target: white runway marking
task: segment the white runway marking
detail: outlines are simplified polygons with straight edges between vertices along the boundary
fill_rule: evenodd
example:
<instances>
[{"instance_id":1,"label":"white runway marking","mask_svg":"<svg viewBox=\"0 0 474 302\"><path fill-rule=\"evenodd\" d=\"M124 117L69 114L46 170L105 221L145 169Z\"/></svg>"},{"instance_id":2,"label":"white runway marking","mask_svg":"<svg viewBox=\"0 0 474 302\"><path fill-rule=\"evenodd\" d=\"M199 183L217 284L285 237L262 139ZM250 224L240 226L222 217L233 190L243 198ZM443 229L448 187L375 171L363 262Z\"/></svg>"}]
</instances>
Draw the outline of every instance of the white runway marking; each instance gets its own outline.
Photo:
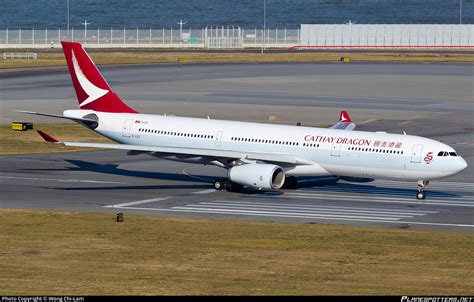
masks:
<instances>
[{"instance_id":1,"label":"white runway marking","mask_svg":"<svg viewBox=\"0 0 474 302\"><path fill-rule=\"evenodd\" d=\"M339 184L332 186L325 186L315 187L300 189L302 191L325 191L344 192L348 193L352 192L375 193L389 193L392 195L401 195L406 196L412 192L416 192L416 188L407 189L399 186L389 185L380 186L360 185L353 185ZM473 194L472 190L468 188L431 188L431 190L426 190L428 195L429 194L436 197L445 196L450 196L456 197L457 193L460 191L471 194Z\"/></svg>"},{"instance_id":2,"label":"white runway marking","mask_svg":"<svg viewBox=\"0 0 474 302\"><path fill-rule=\"evenodd\" d=\"M385 217L366 215L349 215L346 213L336 214L338 213L330 214L325 214L321 212L317 212L311 213L307 211L285 211L267 210L245 209L230 209L229 206L222 206L214 208L207 207L196 205L188 205L184 207L172 207L172 209L189 210L198 210L206 212L212 212L238 214L242 215L253 214L259 214L273 216L280 216L284 217L290 215L297 215L304 218L318 218L329 217L345 219L347 218L354 219L368 219L376 221L377 220L399 220L402 218L408 218L413 216L397 216L395 217L391 216Z\"/></svg>"},{"instance_id":3,"label":"white runway marking","mask_svg":"<svg viewBox=\"0 0 474 302\"><path fill-rule=\"evenodd\" d=\"M91 180L77 179L64 179L44 178L23 177L4 176L0 176L0 178L7 179L19 179L24 180L45 181L50 181L65 182L70 183L74 182L79 183L95 183L114 184L126 184L126 182L122 182L104 181Z\"/></svg>"},{"instance_id":4,"label":"white runway marking","mask_svg":"<svg viewBox=\"0 0 474 302\"><path fill-rule=\"evenodd\" d=\"M353 199L386 200L415 201L420 202L452 202L459 203L474 204L474 196L459 196L453 197L445 196L430 196L428 191L426 200L422 201L416 200L415 196L397 195L392 195L386 192L385 194L370 194L370 192L366 194L360 194L360 192L352 192L342 191L342 193L326 191L324 190L295 190L297 191L286 192L283 194L278 196L290 195L307 196L325 196L337 198L342 199L349 198Z\"/></svg>"},{"instance_id":5,"label":"white runway marking","mask_svg":"<svg viewBox=\"0 0 474 302\"><path fill-rule=\"evenodd\" d=\"M346 219L368 219L376 221L381 220L399 220L416 216L423 216L429 214L434 214L439 212L433 211L405 210L377 208L360 208L336 206L321 206L298 204L288 204L265 202L254 202L227 200L218 200L210 202L202 202L194 204L189 204L185 206L178 206L172 207L172 209L185 210L202 211L237 214L253 214L283 216L294 215L309 218L319 218L328 217Z\"/></svg>"},{"instance_id":6,"label":"white runway marking","mask_svg":"<svg viewBox=\"0 0 474 302\"><path fill-rule=\"evenodd\" d=\"M344 199L356 202L388 203L401 204L426 205L448 206L459 207L474 207L474 202L461 202L445 200L441 201L435 201L432 199L426 199L423 201L414 200L409 202L410 199L396 198L389 198L381 197L377 195L371 196L342 195L334 195L332 196L328 194L311 194L291 193L293 194L288 194L277 196L274 198L288 199L292 199L296 198L305 199L328 200L332 200L336 201Z\"/></svg>"},{"instance_id":7,"label":"white runway marking","mask_svg":"<svg viewBox=\"0 0 474 302\"><path fill-rule=\"evenodd\" d=\"M190 194L207 194L216 192L216 190L214 189L208 189L206 190L193 192Z\"/></svg>"},{"instance_id":8,"label":"white runway marking","mask_svg":"<svg viewBox=\"0 0 474 302\"><path fill-rule=\"evenodd\" d=\"M436 211L427 211L409 210L389 209L375 208L353 207L324 206L313 205L297 204L285 204L279 203L275 204L265 203L252 202L238 201L233 201L229 202L225 201L224 205L226 206L229 204L246 206L247 207L254 207L290 209L313 210L332 210L346 212L351 212L355 213L359 212L366 213L387 213L391 214L412 215L421 215L432 214L439 213ZM222 201L216 201L214 202L201 202L200 205L223 205Z\"/></svg>"},{"instance_id":9,"label":"white runway marking","mask_svg":"<svg viewBox=\"0 0 474 302\"><path fill-rule=\"evenodd\" d=\"M445 182L433 181L427 186L427 190L429 190L429 188L434 188L436 187L444 189L455 188L470 189L470 190L474 189L474 183L449 182ZM416 190L416 183L412 182L400 181L378 180L375 180L375 181L371 183L367 183L368 185L373 184L378 185L376 184L381 184L397 186L397 183L399 188L409 187L410 188L415 188Z\"/></svg>"},{"instance_id":10,"label":"white runway marking","mask_svg":"<svg viewBox=\"0 0 474 302\"><path fill-rule=\"evenodd\" d=\"M422 225L432 226L465 227L470 228L474 228L474 225L464 224L437 223L423 222L398 221L386 220L359 219L344 218L320 217L316 219L323 220L335 220L344 221L365 222L395 224ZM201 210L179 209L144 208L134 207L127 207L127 209L134 210L148 210L152 211L173 212L198 213L210 213L207 211ZM284 215L268 214L250 213L246 213L245 216L254 216L271 217L294 218L301 218L308 219L309 217L298 215ZM214 211L212 214L244 215L240 213L234 213Z\"/></svg>"},{"instance_id":11,"label":"white runway marking","mask_svg":"<svg viewBox=\"0 0 474 302\"><path fill-rule=\"evenodd\" d=\"M158 201L161 201L173 198L171 197L164 197L160 198L157 198L142 200L124 203L111 205L105 206L103 207L112 208L127 208L127 206L137 205L141 204L150 203Z\"/></svg>"},{"instance_id":12,"label":"white runway marking","mask_svg":"<svg viewBox=\"0 0 474 302\"><path fill-rule=\"evenodd\" d=\"M234 194L230 200L209 200L181 205L158 204L150 207L140 207L139 204L150 203L170 198L159 198L130 202L106 207L113 207L132 210L181 213L191 215L228 215L244 217L259 217L271 219L279 218L284 219L300 219L304 221L333 221L342 223L346 222L400 225L451 227L473 229L474 224L436 221L437 214L442 213L441 209L422 207L426 205L437 206L466 207L474 208L474 199L470 192L466 195L435 192L424 201L419 201L406 193L406 187L396 186L401 190L386 188L378 188L373 185L397 186L396 182L384 181L376 184L343 184L332 186L324 186L285 192L281 195L241 195L239 200ZM190 194L202 194L215 193L215 188L193 192ZM459 188L470 189L471 184L457 184ZM428 215L434 215L421 221L413 221ZM440 183L439 186L452 186L452 183ZM406 205L415 205L420 207L410 208ZM356 205L360 203L365 203L360 208ZM337 186L336 192L330 192ZM351 204L346 201L356 203Z\"/></svg>"}]
</instances>

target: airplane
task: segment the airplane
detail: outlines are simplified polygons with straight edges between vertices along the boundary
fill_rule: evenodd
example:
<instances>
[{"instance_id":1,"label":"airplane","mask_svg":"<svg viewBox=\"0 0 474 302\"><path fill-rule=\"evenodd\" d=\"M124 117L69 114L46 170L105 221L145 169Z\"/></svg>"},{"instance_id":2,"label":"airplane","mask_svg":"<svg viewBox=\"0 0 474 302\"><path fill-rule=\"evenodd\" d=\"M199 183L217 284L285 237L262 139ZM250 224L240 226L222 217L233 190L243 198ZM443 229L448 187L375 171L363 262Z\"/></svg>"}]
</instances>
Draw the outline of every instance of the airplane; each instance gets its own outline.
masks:
<instances>
[{"instance_id":1,"label":"airplane","mask_svg":"<svg viewBox=\"0 0 474 302\"><path fill-rule=\"evenodd\" d=\"M79 105L80 110L67 110L61 115L28 111L17 111L25 113L72 120L112 140L116 144L60 141L39 129L39 133L45 141L69 146L128 150L127 155L146 154L157 158L189 163L218 166L227 170L227 178L214 180L214 189L219 190L238 191L244 188L263 190L277 190L283 187L296 188L298 176L335 176L346 180L369 181L380 179L416 181L418 186L416 198L421 200L426 198L425 188L430 181L452 176L467 168L467 162L451 147L443 143L424 137L402 134L391 134L384 132L370 132L353 130L357 127L346 111L341 111L339 121L329 128L324 128L244 122L236 121L143 114L126 105L111 88L79 42L61 42Z\"/></svg>"}]
</instances>

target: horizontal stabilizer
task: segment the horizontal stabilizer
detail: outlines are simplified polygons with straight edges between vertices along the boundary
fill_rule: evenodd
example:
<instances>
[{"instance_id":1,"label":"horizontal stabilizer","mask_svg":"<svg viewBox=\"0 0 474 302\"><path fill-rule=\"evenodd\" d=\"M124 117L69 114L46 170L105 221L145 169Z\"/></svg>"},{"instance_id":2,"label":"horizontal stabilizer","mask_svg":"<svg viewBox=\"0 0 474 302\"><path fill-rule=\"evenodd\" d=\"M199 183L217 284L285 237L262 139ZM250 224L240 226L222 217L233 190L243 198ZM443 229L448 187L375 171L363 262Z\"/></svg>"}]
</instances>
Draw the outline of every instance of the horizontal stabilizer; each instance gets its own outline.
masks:
<instances>
[{"instance_id":1,"label":"horizontal stabilizer","mask_svg":"<svg viewBox=\"0 0 474 302\"><path fill-rule=\"evenodd\" d=\"M60 141L51 136L45 132L41 130L37 130L38 133L45 141L53 143L59 143Z\"/></svg>"},{"instance_id":2,"label":"horizontal stabilizer","mask_svg":"<svg viewBox=\"0 0 474 302\"><path fill-rule=\"evenodd\" d=\"M58 115L46 113L42 113L29 111L17 110L12 110L15 112L30 114L35 115L51 117L58 118L66 119L75 121L80 122L92 122L96 123L97 121L93 119L85 118L67 117L62 115Z\"/></svg>"}]
</instances>

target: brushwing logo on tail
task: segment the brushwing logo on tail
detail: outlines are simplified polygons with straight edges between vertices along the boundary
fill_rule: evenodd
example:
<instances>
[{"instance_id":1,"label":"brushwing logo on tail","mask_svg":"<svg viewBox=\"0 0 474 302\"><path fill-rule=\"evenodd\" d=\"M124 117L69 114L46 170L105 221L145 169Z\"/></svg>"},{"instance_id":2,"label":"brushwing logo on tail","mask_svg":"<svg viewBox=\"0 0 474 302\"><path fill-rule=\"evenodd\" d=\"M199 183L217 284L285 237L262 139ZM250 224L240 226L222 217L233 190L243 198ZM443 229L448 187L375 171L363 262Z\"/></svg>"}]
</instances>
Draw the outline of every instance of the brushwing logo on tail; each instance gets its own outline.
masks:
<instances>
[{"instance_id":1,"label":"brushwing logo on tail","mask_svg":"<svg viewBox=\"0 0 474 302\"><path fill-rule=\"evenodd\" d=\"M78 106L82 107L100 98L109 92L109 90L105 90L98 87L91 83L84 74L80 67L73 50L72 53L72 58L74 69L75 74L82 88L89 97Z\"/></svg>"},{"instance_id":2,"label":"brushwing logo on tail","mask_svg":"<svg viewBox=\"0 0 474 302\"><path fill-rule=\"evenodd\" d=\"M348 120L346 116L345 117L345 112L342 112L341 115L341 119L340 117L341 122L347 122Z\"/></svg>"},{"instance_id":3,"label":"brushwing logo on tail","mask_svg":"<svg viewBox=\"0 0 474 302\"><path fill-rule=\"evenodd\" d=\"M346 115L347 113L343 111L342 113L341 111L341 122L346 123L349 121L349 120Z\"/></svg>"}]
</instances>

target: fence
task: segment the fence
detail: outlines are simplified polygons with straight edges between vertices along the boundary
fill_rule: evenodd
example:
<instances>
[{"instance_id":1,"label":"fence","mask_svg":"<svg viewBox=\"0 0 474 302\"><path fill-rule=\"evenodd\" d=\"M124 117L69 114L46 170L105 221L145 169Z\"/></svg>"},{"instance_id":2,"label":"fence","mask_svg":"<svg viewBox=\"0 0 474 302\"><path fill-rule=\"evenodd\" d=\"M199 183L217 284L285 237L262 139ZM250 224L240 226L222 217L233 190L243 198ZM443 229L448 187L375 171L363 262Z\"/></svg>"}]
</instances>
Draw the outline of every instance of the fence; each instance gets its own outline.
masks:
<instances>
[{"instance_id":1,"label":"fence","mask_svg":"<svg viewBox=\"0 0 474 302\"><path fill-rule=\"evenodd\" d=\"M4 52L3 54L3 58L4 60L9 59L31 59L36 60L37 58L37 53L31 52Z\"/></svg>"},{"instance_id":2,"label":"fence","mask_svg":"<svg viewBox=\"0 0 474 302\"><path fill-rule=\"evenodd\" d=\"M209 27L202 29L157 29L91 29L83 30L73 29L69 31L62 29L44 29L40 30L30 29L0 30L0 48L53 48L60 47L60 41L74 41L83 43L90 47L129 47L178 48L230 48L273 47L284 48L299 44L299 30L275 29L252 29L243 29L239 27Z\"/></svg>"},{"instance_id":3,"label":"fence","mask_svg":"<svg viewBox=\"0 0 474 302\"><path fill-rule=\"evenodd\" d=\"M329 24L301 24L301 36L300 45L296 48L404 48L474 48L474 25L470 24L461 25L457 24L432 25L428 24L418 25L390 24L339 24L335 25Z\"/></svg>"},{"instance_id":4,"label":"fence","mask_svg":"<svg viewBox=\"0 0 474 302\"><path fill-rule=\"evenodd\" d=\"M474 25L470 24L456 25L443 25L361 24L302 24L300 29L245 29L238 27L209 27L202 29L106 29L73 29L69 31L62 29L0 30L0 48L53 48L60 47L60 41L75 41L83 43L88 47L101 48L131 48L135 47L144 48L207 48L211 49L234 48L342 48L422 48L426 49L439 48L470 49L474 48Z\"/></svg>"}]
</instances>

